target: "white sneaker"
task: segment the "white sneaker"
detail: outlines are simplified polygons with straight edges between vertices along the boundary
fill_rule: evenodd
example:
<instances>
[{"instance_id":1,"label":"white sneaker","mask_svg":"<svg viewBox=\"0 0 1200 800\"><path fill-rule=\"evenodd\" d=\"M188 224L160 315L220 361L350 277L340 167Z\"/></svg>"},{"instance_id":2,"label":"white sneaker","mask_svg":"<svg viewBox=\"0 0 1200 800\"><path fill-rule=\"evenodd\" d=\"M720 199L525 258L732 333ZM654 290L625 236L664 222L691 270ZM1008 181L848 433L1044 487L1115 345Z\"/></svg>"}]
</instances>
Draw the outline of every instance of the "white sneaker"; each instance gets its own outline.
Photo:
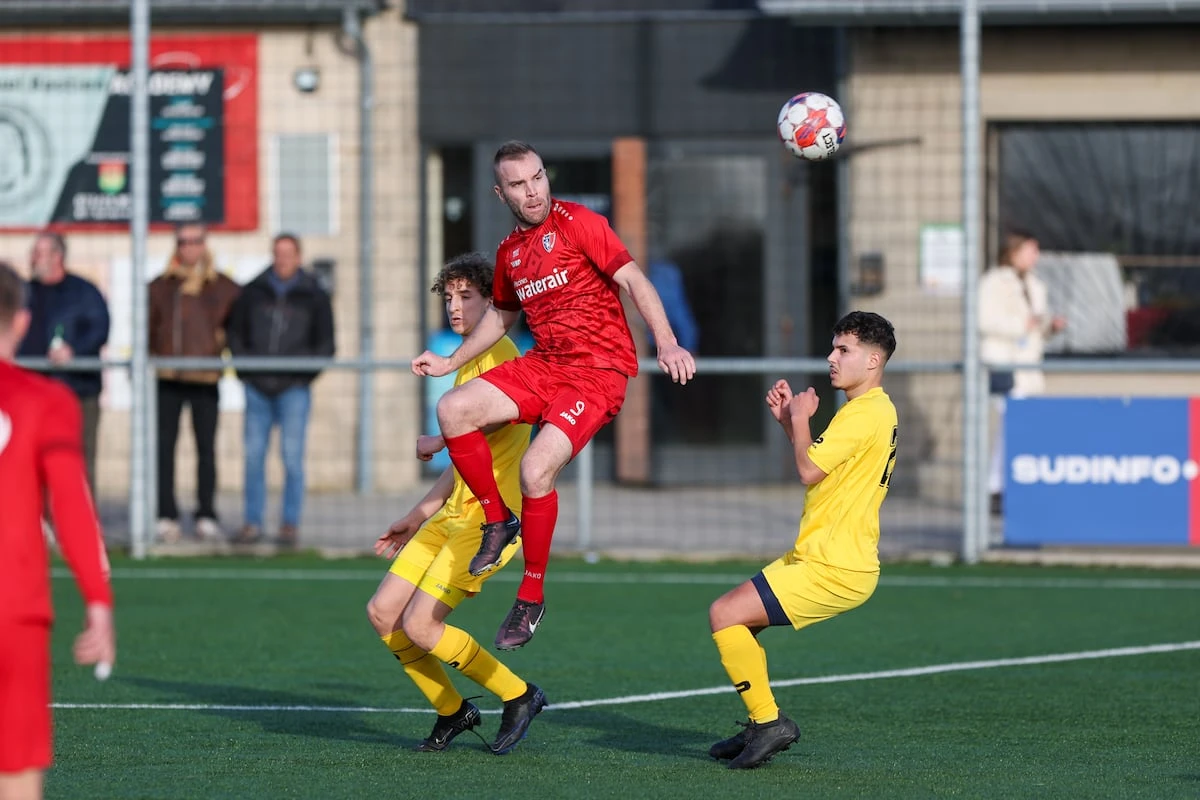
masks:
<instances>
[{"instance_id":1,"label":"white sneaker","mask_svg":"<svg viewBox=\"0 0 1200 800\"><path fill-rule=\"evenodd\" d=\"M216 520L208 517L201 517L196 519L194 531L197 538L203 541L215 541L224 539L224 533Z\"/></svg>"},{"instance_id":2,"label":"white sneaker","mask_svg":"<svg viewBox=\"0 0 1200 800\"><path fill-rule=\"evenodd\" d=\"M181 538L181 529L177 521L169 518L161 518L157 520L156 529L157 540L163 543L171 544L179 542Z\"/></svg>"}]
</instances>

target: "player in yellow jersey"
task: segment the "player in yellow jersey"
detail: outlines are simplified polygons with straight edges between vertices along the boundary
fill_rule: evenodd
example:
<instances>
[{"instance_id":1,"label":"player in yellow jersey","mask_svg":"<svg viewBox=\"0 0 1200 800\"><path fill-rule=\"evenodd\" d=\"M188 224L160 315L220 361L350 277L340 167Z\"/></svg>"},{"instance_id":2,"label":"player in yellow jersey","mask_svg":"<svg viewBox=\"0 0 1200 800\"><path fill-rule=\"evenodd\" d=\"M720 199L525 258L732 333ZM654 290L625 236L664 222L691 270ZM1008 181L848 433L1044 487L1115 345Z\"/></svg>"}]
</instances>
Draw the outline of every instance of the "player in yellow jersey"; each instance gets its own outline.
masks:
<instances>
[{"instance_id":1,"label":"player in yellow jersey","mask_svg":"<svg viewBox=\"0 0 1200 800\"><path fill-rule=\"evenodd\" d=\"M819 403L813 387L795 396L786 381L777 381L766 397L768 408L792 441L799 478L807 487L799 533L791 551L763 568L761 572L716 600L710 607L710 624L721 661L747 708L749 719L741 732L712 746L710 756L730 760L730 769L757 768L800 738L798 725L779 711L769 685L765 651L755 637L770 625L790 625L797 630L858 607L872 595L878 580L879 509L887 491L896 456L897 412L881 385L885 365L897 346L892 324L877 314L855 310L835 324L832 350L828 357L832 387L843 390L848 400L821 435L813 440L809 425Z\"/></svg>"},{"instance_id":2,"label":"player in yellow jersey","mask_svg":"<svg viewBox=\"0 0 1200 800\"><path fill-rule=\"evenodd\" d=\"M421 751L443 751L455 736L480 724L480 711L455 689L442 665L446 663L500 698L504 705L499 732L490 749L498 755L510 752L525 735L534 716L547 704L542 689L517 677L467 633L444 622L460 601L479 592L484 582L511 559L519 547L519 538L506 546L496 568L477 577L469 573L469 563L479 549L485 513L452 466L446 468L425 497L375 542L376 554L396 558L367 606L368 616L376 631L438 714L432 733L415 748ZM452 331L465 337L482 318L490 303L494 266L483 254L468 254L451 260L440 272L431 290L443 296ZM508 508L520 511L519 463L530 442L530 425L505 423L486 432L496 480ZM513 342L506 337L456 371L455 386L459 385L520 354ZM442 436L421 436L417 443L417 458L428 460L445 446Z\"/></svg>"}]
</instances>

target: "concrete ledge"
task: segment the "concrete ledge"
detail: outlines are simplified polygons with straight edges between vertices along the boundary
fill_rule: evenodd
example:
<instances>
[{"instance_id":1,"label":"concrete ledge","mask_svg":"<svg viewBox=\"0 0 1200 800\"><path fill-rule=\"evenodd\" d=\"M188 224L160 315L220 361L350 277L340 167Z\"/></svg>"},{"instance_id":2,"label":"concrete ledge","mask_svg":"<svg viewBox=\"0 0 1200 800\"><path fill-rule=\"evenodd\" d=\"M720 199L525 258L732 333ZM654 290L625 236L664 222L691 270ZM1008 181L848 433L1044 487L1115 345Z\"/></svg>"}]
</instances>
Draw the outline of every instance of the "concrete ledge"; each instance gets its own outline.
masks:
<instances>
[{"instance_id":1,"label":"concrete ledge","mask_svg":"<svg viewBox=\"0 0 1200 800\"><path fill-rule=\"evenodd\" d=\"M984 562L1049 566L1090 566L1139 567L1163 569L1200 569L1200 548L1110 549L1080 548L1053 548L1036 550L1006 549L990 550L981 557Z\"/></svg>"}]
</instances>

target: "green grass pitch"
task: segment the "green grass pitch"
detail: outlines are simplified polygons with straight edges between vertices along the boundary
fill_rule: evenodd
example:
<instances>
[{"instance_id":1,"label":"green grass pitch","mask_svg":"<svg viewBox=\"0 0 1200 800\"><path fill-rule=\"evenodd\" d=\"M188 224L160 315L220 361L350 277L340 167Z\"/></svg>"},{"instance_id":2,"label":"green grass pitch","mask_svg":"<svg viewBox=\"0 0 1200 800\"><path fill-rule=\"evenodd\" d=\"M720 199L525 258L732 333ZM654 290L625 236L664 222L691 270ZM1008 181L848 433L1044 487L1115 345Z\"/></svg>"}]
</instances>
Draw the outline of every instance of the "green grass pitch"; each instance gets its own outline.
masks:
<instances>
[{"instance_id":1,"label":"green grass pitch","mask_svg":"<svg viewBox=\"0 0 1200 800\"><path fill-rule=\"evenodd\" d=\"M367 560L328 562L298 555L272 561L115 562L120 654L114 676L104 684L70 662L69 644L82 616L74 586L59 567L54 583L59 617L54 635L56 763L46 782L50 798L296 798L439 797L523 798L886 797L1200 797L1200 574L1156 571L885 565L880 587L865 607L802 632L773 628L762 635L768 658L778 702L802 727L801 741L758 771L734 773L706 756L710 743L733 733L745 710L728 684L706 626L710 600L754 572L759 564L626 564L555 561L549 575L547 616L533 644L502 658L519 674L543 687L551 703L513 754L496 758L468 733L439 755L411 751L433 724L421 698L367 624L363 608L387 564ZM488 646L515 590L515 567L461 607L452 619ZM497 699L480 699L488 741L499 723ZM454 675L464 695L476 694L474 684ZM1177 644L1176 650L1118 650Z\"/></svg>"}]
</instances>

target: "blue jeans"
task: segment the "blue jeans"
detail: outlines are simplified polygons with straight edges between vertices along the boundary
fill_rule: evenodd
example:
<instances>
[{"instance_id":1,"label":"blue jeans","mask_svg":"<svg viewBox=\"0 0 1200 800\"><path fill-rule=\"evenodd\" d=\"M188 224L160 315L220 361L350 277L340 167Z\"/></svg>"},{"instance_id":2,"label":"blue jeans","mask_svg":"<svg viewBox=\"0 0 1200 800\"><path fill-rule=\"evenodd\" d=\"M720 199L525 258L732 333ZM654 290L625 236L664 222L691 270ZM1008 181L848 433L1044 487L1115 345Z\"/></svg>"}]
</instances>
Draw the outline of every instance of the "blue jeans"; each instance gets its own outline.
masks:
<instances>
[{"instance_id":1,"label":"blue jeans","mask_svg":"<svg viewBox=\"0 0 1200 800\"><path fill-rule=\"evenodd\" d=\"M245 390L244 437L244 521L245 525L263 526L266 491L265 461L272 428L277 424L280 429L280 446L285 474L282 521L284 525L298 526L304 501L305 485L304 463L307 425L311 403L310 387L294 387L276 395L267 395L246 384Z\"/></svg>"}]
</instances>

